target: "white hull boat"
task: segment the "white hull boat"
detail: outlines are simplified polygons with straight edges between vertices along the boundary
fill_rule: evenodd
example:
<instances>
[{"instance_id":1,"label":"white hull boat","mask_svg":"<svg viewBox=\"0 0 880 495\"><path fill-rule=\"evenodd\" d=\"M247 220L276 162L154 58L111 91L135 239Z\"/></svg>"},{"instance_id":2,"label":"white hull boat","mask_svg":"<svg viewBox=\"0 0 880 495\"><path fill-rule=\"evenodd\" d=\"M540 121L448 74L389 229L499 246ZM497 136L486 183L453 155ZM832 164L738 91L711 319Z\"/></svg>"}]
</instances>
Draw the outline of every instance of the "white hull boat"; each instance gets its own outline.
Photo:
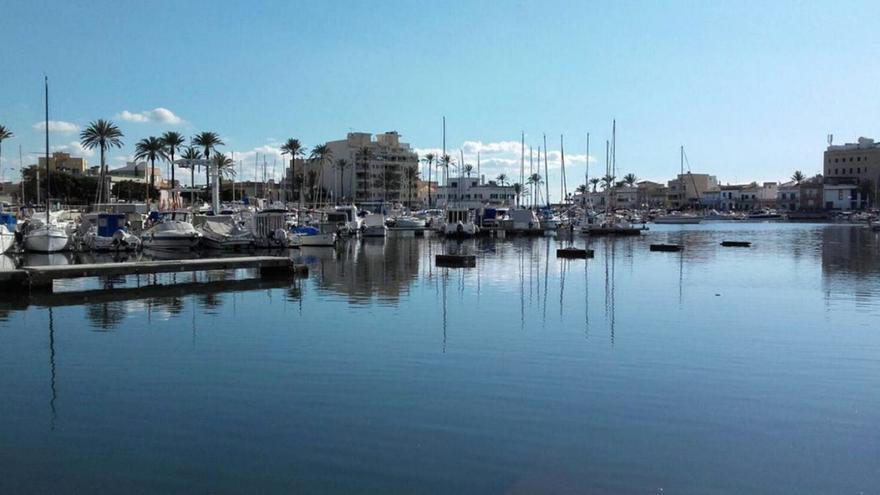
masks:
<instances>
[{"instance_id":1,"label":"white hull boat","mask_svg":"<svg viewBox=\"0 0 880 495\"><path fill-rule=\"evenodd\" d=\"M143 247L148 249L161 250L188 251L195 248L201 240L201 234L188 222L177 220L169 220L157 224L145 231L141 237Z\"/></svg>"},{"instance_id":2,"label":"white hull boat","mask_svg":"<svg viewBox=\"0 0 880 495\"><path fill-rule=\"evenodd\" d=\"M51 253L67 250L70 238L64 226L55 224L33 226L25 235L24 240L25 249L32 252Z\"/></svg>"},{"instance_id":3,"label":"white hull boat","mask_svg":"<svg viewBox=\"0 0 880 495\"><path fill-rule=\"evenodd\" d=\"M7 251L11 250L15 243L15 233L9 230L6 225L0 225L0 254L6 253Z\"/></svg>"},{"instance_id":4,"label":"white hull boat","mask_svg":"<svg viewBox=\"0 0 880 495\"><path fill-rule=\"evenodd\" d=\"M139 237L124 230L120 229L113 233L110 237L98 235L97 229L93 228L88 231L83 238L83 242L88 249L92 251L104 252L117 251L135 251L140 248L141 242Z\"/></svg>"},{"instance_id":5,"label":"white hull boat","mask_svg":"<svg viewBox=\"0 0 880 495\"><path fill-rule=\"evenodd\" d=\"M207 217L198 228L198 230L202 236L202 244L211 249L229 250L246 249L254 246L256 242L254 235L248 230L239 225L232 216L225 215L221 216Z\"/></svg>"},{"instance_id":6,"label":"white hull boat","mask_svg":"<svg viewBox=\"0 0 880 495\"><path fill-rule=\"evenodd\" d=\"M692 215L669 215L665 216L657 217L652 221L656 224L699 224L703 219L703 217Z\"/></svg>"},{"instance_id":7,"label":"white hull boat","mask_svg":"<svg viewBox=\"0 0 880 495\"><path fill-rule=\"evenodd\" d=\"M385 224L385 216L382 214L376 213L372 213L365 216L363 220L363 225L362 236L367 237L385 237L387 232L387 228Z\"/></svg>"}]
</instances>

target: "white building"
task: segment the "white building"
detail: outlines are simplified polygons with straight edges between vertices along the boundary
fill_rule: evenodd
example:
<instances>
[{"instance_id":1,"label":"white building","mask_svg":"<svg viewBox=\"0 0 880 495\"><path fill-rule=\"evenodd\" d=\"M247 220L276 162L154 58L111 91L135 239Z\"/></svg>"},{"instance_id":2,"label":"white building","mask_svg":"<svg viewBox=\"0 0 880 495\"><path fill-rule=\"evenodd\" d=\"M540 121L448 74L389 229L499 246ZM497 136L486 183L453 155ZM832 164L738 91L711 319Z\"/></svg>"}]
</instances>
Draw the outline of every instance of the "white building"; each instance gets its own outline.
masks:
<instances>
[{"instance_id":1,"label":"white building","mask_svg":"<svg viewBox=\"0 0 880 495\"><path fill-rule=\"evenodd\" d=\"M823 186L823 198L826 209L851 210L862 209L865 205L865 200L860 193L856 178L848 178L838 179L826 177Z\"/></svg>"},{"instance_id":2,"label":"white building","mask_svg":"<svg viewBox=\"0 0 880 495\"><path fill-rule=\"evenodd\" d=\"M794 181L790 181L779 185L777 189L776 203L778 208L782 210L794 211L799 209L800 201L800 185Z\"/></svg>"},{"instance_id":3,"label":"white building","mask_svg":"<svg viewBox=\"0 0 880 495\"><path fill-rule=\"evenodd\" d=\"M400 136L395 130L373 136L369 133L355 132L348 133L346 139L326 143L332 154L328 161L320 165L313 162L304 164L305 174L310 170L321 172L321 185L331 199L349 201L353 199L359 204L369 202L406 202L410 196L406 176L406 168L418 171L419 161L417 153L406 143L400 141ZM416 200L418 193L417 184L414 180L412 188L412 199ZM297 160L297 174L300 174L300 164Z\"/></svg>"},{"instance_id":4,"label":"white building","mask_svg":"<svg viewBox=\"0 0 880 495\"><path fill-rule=\"evenodd\" d=\"M513 186L502 186L493 181L486 182L476 177L448 178L448 185L440 186L437 191L436 206L442 208L449 206L475 209L485 206L497 207L508 206L515 206L516 194Z\"/></svg>"},{"instance_id":5,"label":"white building","mask_svg":"<svg viewBox=\"0 0 880 495\"><path fill-rule=\"evenodd\" d=\"M111 184L122 181L132 181L146 183L150 181L150 177L149 173L150 165L148 162L127 162L125 166L108 170L108 174ZM160 167L156 166L154 169L154 183L157 188L163 184L163 176Z\"/></svg>"}]
</instances>

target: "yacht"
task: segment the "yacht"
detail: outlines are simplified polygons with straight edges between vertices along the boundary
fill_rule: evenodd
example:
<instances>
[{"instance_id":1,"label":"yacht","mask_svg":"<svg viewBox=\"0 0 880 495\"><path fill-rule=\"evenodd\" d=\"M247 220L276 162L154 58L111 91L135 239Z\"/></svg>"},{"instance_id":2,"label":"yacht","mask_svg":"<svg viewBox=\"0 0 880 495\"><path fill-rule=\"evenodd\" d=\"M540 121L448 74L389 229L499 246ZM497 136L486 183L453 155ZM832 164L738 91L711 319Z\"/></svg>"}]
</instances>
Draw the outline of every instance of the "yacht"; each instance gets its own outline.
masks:
<instances>
[{"instance_id":1,"label":"yacht","mask_svg":"<svg viewBox=\"0 0 880 495\"><path fill-rule=\"evenodd\" d=\"M196 218L196 228L202 236L201 241L203 245L210 249L231 250L246 249L255 246L255 239L253 233L248 229L232 214L222 214L218 215L200 216Z\"/></svg>"},{"instance_id":2,"label":"yacht","mask_svg":"<svg viewBox=\"0 0 880 495\"><path fill-rule=\"evenodd\" d=\"M543 231L540 220L534 211L530 209L513 209L508 211L509 222L510 228L507 230L512 233L533 234L537 234Z\"/></svg>"},{"instance_id":3,"label":"yacht","mask_svg":"<svg viewBox=\"0 0 880 495\"><path fill-rule=\"evenodd\" d=\"M288 247L291 243L287 232L287 211L280 209L268 209L254 213L250 220L250 229L253 235L256 246L262 248L271 248Z\"/></svg>"},{"instance_id":4,"label":"yacht","mask_svg":"<svg viewBox=\"0 0 880 495\"><path fill-rule=\"evenodd\" d=\"M191 215L187 212L170 212L164 213L152 212L149 221L153 224L141 234L141 240L144 248L156 250L187 251L194 249L200 242L202 235L195 229L190 221Z\"/></svg>"},{"instance_id":5,"label":"yacht","mask_svg":"<svg viewBox=\"0 0 880 495\"><path fill-rule=\"evenodd\" d=\"M361 230L362 224L362 220L358 215L358 210L356 206L352 204L352 205L335 206L335 212L340 213L345 215L345 223L344 228L340 232L345 235L355 235Z\"/></svg>"},{"instance_id":6,"label":"yacht","mask_svg":"<svg viewBox=\"0 0 880 495\"><path fill-rule=\"evenodd\" d=\"M385 237L386 235L387 228L385 224L385 218L384 214L378 213L368 213L363 220L363 225L362 236L367 237Z\"/></svg>"},{"instance_id":7,"label":"yacht","mask_svg":"<svg viewBox=\"0 0 880 495\"><path fill-rule=\"evenodd\" d=\"M753 211L748 214L748 219L753 220L770 220L781 219L782 215L775 210L765 208L759 210Z\"/></svg>"},{"instance_id":8,"label":"yacht","mask_svg":"<svg viewBox=\"0 0 880 495\"><path fill-rule=\"evenodd\" d=\"M474 222L471 213L468 209L460 208L450 208L446 210L445 222L442 228L442 232L449 237L472 237L478 233L478 228Z\"/></svg>"},{"instance_id":9,"label":"yacht","mask_svg":"<svg viewBox=\"0 0 880 495\"><path fill-rule=\"evenodd\" d=\"M33 218L28 221L24 231L24 245L26 250L35 252L48 253L63 251L69 249L70 237L67 224L61 224L53 222L48 218L45 222L37 218Z\"/></svg>"},{"instance_id":10,"label":"yacht","mask_svg":"<svg viewBox=\"0 0 880 495\"><path fill-rule=\"evenodd\" d=\"M291 236L291 245L294 247L330 247L335 246L338 238L334 229L328 224L323 224L322 227L308 226L301 226L294 229Z\"/></svg>"},{"instance_id":11,"label":"yacht","mask_svg":"<svg viewBox=\"0 0 880 495\"><path fill-rule=\"evenodd\" d=\"M5 253L13 248L15 244L15 233L17 220L14 216L8 213L0 212L0 254Z\"/></svg>"},{"instance_id":12,"label":"yacht","mask_svg":"<svg viewBox=\"0 0 880 495\"><path fill-rule=\"evenodd\" d=\"M699 224L703 220L702 216L674 211L669 214L656 217L652 220L656 224Z\"/></svg>"},{"instance_id":13,"label":"yacht","mask_svg":"<svg viewBox=\"0 0 880 495\"><path fill-rule=\"evenodd\" d=\"M124 214L116 213L99 213L94 216L94 226L88 221L92 215L85 215L83 225L88 227L82 237L84 246L92 251L130 251L137 250L141 243L139 237L129 232L125 224L126 218Z\"/></svg>"}]
</instances>

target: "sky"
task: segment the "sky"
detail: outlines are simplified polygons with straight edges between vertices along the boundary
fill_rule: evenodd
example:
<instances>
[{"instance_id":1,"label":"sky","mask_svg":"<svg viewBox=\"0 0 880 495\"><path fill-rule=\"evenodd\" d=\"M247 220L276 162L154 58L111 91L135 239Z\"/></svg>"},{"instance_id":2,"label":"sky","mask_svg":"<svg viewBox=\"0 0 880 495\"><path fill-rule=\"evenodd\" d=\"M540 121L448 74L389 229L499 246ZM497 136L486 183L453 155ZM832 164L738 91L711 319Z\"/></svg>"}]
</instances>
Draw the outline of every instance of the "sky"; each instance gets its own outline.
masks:
<instances>
[{"instance_id":1,"label":"sky","mask_svg":"<svg viewBox=\"0 0 880 495\"><path fill-rule=\"evenodd\" d=\"M220 150L242 161L239 174L251 178L257 152L281 173L280 142L294 136L310 147L355 131L375 133L396 130L421 153L442 148L442 119L445 115L449 155L474 165L479 151L482 173L491 178L501 172L519 180L520 134L525 133L526 149L548 142L551 195L558 199L560 135L564 137L568 189L585 182L586 136L590 132L590 177L605 174L605 141L611 138L612 121L617 120L617 177L631 172L641 179L666 181L679 172L679 146L685 146L690 171L714 174L724 183L787 179L796 170L818 174L828 133L839 143L863 136L880 138L880 63L880 35L872 2L546 1L399 2L395 1L151 1L0 1L0 122L16 134L2 144L2 177L18 178L20 145L27 166L42 148L43 75L50 80L50 141L53 149L82 153L95 165L98 157L78 145L78 131L99 117L114 120L124 132L125 148L110 153L111 169L130 160L135 141L173 129L188 135L215 130L226 143Z\"/></svg>"}]
</instances>

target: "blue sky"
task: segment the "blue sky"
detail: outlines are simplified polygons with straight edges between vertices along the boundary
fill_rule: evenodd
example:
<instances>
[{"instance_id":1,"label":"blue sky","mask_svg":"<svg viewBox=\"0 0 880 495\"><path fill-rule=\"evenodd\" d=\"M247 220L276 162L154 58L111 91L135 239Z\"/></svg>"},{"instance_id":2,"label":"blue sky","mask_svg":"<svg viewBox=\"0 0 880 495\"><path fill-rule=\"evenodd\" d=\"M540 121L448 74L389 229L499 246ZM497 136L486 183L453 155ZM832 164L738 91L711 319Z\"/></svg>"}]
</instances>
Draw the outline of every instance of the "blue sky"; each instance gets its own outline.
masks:
<instances>
[{"instance_id":1,"label":"blue sky","mask_svg":"<svg viewBox=\"0 0 880 495\"><path fill-rule=\"evenodd\" d=\"M565 134L569 184L583 183L585 132L591 132L593 170L604 171L604 140L610 138L612 118L618 120L618 176L631 171L641 178L666 180L678 171L678 146L685 145L692 170L716 174L724 182L785 179L796 169L817 174L828 132L838 141L853 141L860 135L880 137L880 67L877 63L880 33L875 20L876 4L865 2L417 2L36 1L3 3L0 27L0 122L13 130L17 137L3 143L4 177L17 176L19 143L27 154L42 148L40 131L33 126L42 120L42 75L50 75L52 121L64 122L51 135L52 146L76 151L77 132L67 132L100 117L116 120L125 132L126 148L112 153L111 167L121 165L137 140L172 128L190 135L203 129L219 132L251 177L255 149L267 154L270 166L280 140L297 136L309 146L342 137L350 130L373 132L397 130L418 150L441 147L441 116L447 117L447 142L451 153L463 147L469 164L480 149L485 173L519 175L517 144L521 130L535 147L547 132L551 151L558 151L559 134ZM557 182L556 153L551 155L551 182Z\"/></svg>"}]
</instances>

